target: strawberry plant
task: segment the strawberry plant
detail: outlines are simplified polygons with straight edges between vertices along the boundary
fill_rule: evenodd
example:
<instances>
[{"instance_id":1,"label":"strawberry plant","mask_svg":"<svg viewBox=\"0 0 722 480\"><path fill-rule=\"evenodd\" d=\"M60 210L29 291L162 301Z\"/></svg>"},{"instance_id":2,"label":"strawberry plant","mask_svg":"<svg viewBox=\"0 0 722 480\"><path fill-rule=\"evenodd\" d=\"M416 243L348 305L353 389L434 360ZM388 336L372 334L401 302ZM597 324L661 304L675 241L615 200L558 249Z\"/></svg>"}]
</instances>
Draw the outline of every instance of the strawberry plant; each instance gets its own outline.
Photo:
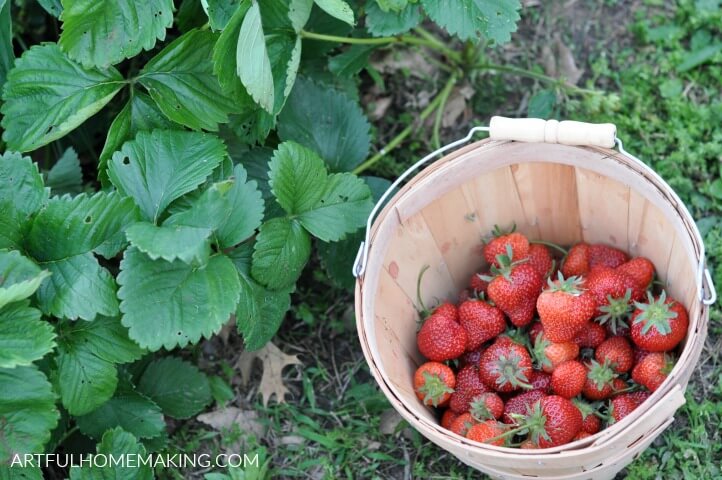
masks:
<instances>
[{"instance_id":1,"label":"strawberry plant","mask_svg":"<svg viewBox=\"0 0 722 480\"><path fill-rule=\"evenodd\" d=\"M295 285L316 250L332 279L348 286L350 263L375 197L390 184L384 179L358 176L411 134L412 128L402 130L386 149L369 157L372 129L357 101L356 82L375 48L422 48L449 74L445 85L421 114L422 120L436 113L433 138L438 145L440 116L453 85L473 70L501 68L485 61L481 40L500 43L508 41L519 17L519 0L404 1L284 0L43 0L35 2L0 0L0 69L3 154L0 160L0 470L19 453L52 452L77 432L97 442L97 452L134 453L161 450L168 439L164 418L188 419L210 404L214 382L180 351L218 333L231 319L249 350L259 350L275 335L291 305ZM464 43L453 49L421 25L430 21ZM70 479L96 478L94 468L71 468ZM143 468L135 473L149 479L153 472ZM29 469L27 474L39 479L39 469Z\"/></svg>"}]
</instances>

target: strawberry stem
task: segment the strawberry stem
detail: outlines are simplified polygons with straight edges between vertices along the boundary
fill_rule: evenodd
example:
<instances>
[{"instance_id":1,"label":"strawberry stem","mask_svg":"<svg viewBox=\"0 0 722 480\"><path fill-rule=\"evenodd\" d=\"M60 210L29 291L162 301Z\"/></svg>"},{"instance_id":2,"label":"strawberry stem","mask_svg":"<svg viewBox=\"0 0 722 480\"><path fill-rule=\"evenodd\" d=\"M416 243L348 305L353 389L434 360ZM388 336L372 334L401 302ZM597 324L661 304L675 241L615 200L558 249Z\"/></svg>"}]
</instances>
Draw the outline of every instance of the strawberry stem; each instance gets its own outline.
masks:
<instances>
[{"instance_id":1,"label":"strawberry stem","mask_svg":"<svg viewBox=\"0 0 722 480\"><path fill-rule=\"evenodd\" d=\"M546 241L542 240L530 240L529 243L543 245L554 249L566 256L568 252L569 251L560 246L551 242Z\"/></svg>"},{"instance_id":2,"label":"strawberry stem","mask_svg":"<svg viewBox=\"0 0 722 480\"><path fill-rule=\"evenodd\" d=\"M417 309L421 317L424 319L430 315L430 311L425 306L421 297L421 284L424 273L431 267L428 265L424 265L421 270L418 276L417 281L417 301L419 305Z\"/></svg>"}]
</instances>

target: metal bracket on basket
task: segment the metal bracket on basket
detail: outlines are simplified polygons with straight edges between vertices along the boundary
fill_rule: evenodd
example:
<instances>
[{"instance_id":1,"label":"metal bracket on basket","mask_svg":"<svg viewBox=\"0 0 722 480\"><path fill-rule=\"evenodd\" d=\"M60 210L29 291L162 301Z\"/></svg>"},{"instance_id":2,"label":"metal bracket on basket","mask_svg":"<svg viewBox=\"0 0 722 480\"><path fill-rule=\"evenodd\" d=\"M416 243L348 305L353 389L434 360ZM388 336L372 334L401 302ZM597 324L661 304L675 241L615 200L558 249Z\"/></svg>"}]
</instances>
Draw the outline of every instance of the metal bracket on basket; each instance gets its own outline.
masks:
<instances>
[{"instance_id":1,"label":"metal bracket on basket","mask_svg":"<svg viewBox=\"0 0 722 480\"><path fill-rule=\"evenodd\" d=\"M466 136L442 147L428 154L401 174L384 193L371 211L366 224L365 238L360 245L353 266L353 275L357 278L364 274L368 257L372 223L388 198L400 184L414 172L438 155L465 143L471 140L474 135L479 132L491 132L491 126L478 126L471 129ZM717 294L710 272L706 267L705 247L702 242L696 275L698 299L705 305L711 305L716 302ZM663 180L656 172L638 158L625 150L622 141L615 134L615 129L613 125L609 124L595 126L588 124L578 124L585 128L594 127L600 135L588 137L572 135L575 140L579 138L595 138L591 143L601 142L600 138L607 138L606 142L610 142L612 136L620 153L639 164L651 175L663 183ZM559 140L556 133L548 135L550 128L555 133L559 122L552 120L546 122L534 118L533 122L541 122L541 131L543 140L554 143ZM508 125L500 125L500 120L506 123L509 119L494 117L491 122L497 121L498 128L509 130ZM675 192L670 190L677 204L686 210L686 206ZM575 126L570 132L574 134L586 133ZM697 227L693 222L693 227L699 238L702 238ZM499 136L503 138L509 132L505 132ZM577 122L563 122L562 123L574 124ZM527 121L533 119L523 119Z\"/></svg>"},{"instance_id":2,"label":"metal bracket on basket","mask_svg":"<svg viewBox=\"0 0 722 480\"><path fill-rule=\"evenodd\" d=\"M360 245L358 252L353 265L353 275L358 278L364 273L368 256L372 223L376 216L382 208L385 202L399 185L410 175L438 155L465 143L471 140L474 135L479 132L488 132L491 127L481 126L471 128L466 136L442 147L432 152L424 157L401 174L384 193L374 207L369 215L366 225L365 238Z\"/></svg>"}]
</instances>

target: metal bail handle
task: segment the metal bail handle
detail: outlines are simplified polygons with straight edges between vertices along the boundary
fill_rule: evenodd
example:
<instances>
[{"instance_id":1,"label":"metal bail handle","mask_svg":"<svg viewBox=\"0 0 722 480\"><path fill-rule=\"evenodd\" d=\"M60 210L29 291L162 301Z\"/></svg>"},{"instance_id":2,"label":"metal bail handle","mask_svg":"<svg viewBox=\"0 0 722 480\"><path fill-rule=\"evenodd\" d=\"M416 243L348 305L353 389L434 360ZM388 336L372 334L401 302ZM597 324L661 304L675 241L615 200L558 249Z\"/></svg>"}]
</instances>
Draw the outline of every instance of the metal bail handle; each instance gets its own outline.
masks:
<instances>
[{"instance_id":1,"label":"metal bail handle","mask_svg":"<svg viewBox=\"0 0 722 480\"><path fill-rule=\"evenodd\" d=\"M554 143L578 146L596 146L613 149L616 144L620 153L638 164L650 175L659 181L664 182L662 178L652 169L638 158L626 151L621 140L616 137L616 128L614 124L595 124L572 121L564 121L523 118L518 119L495 116L491 118L490 127L480 126L472 128L467 135L428 154L401 174L384 193L371 211L366 224L365 239L361 243L353 265L353 275L357 278L364 274L370 247L370 238L373 221L395 189L414 172L438 155L468 142L477 132L489 132L489 137L493 140L505 140L542 143ZM704 244L702 242L696 278L698 298L704 305L711 305L716 302L717 294L710 272L706 267ZM692 218L685 205L674 190L670 190L675 202ZM693 221L694 232L701 240L701 235Z\"/></svg>"}]
</instances>

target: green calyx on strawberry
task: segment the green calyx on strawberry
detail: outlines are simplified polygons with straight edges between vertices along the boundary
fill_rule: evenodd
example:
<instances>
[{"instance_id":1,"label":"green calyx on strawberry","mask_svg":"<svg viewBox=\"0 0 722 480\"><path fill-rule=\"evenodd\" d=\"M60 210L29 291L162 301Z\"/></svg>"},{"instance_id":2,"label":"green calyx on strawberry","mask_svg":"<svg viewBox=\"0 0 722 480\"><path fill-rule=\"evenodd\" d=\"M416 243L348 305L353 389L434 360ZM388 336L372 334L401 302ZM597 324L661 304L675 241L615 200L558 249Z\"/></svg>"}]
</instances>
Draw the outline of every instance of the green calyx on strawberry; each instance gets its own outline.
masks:
<instances>
[{"instance_id":1,"label":"green calyx on strawberry","mask_svg":"<svg viewBox=\"0 0 722 480\"><path fill-rule=\"evenodd\" d=\"M529 382L532 371L532 361L526 348L509 340L499 340L485 351L480 360L480 377L487 386L501 392L510 392L520 388L531 389Z\"/></svg>"},{"instance_id":2,"label":"green calyx on strawberry","mask_svg":"<svg viewBox=\"0 0 722 480\"><path fill-rule=\"evenodd\" d=\"M490 392L486 392L474 398L470 405L470 412L475 419L481 422L482 421L492 419L497 419L502 416L504 408L504 402L496 393Z\"/></svg>"},{"instance_id":3,"label":"green calyx on strawberry","mask_svg":"<svg viewBox=\"0 0 722 480\"><path fill-rule=\"evenodd\" d=\"M602 363L600 363L595 360L591 360L587 377L596 388L600 390L604 388L607 384L611 387L613 381L617 376L613 369L610 361L606 360Z\"/></svg>"},{"instance_id":4,"label":"green calyx on strawberry","mask_svg":"<svg viewBox=\"0 0 722 480\"><path fill-rule=\"evenodd\" d=\"M635 302L635 307L642 312L634 318L634 323L644 323L640 333L647 334L651 328L655 328L659 334L666 335L672 332L670 324L671 319L677 318L678 313L670 309L666 301L666 292L662 291L661 295L655 300L651 293L648 292L648 303Z\"/></svg>"},{"instance_id":5,"label":"green calyx on strawberry","mask_svg":"<svg viewBox=\"0 0 722 480\"><path fill-rule=\"evenodd\" d=\"M594 316L597 306L595 299L590 293L582 288L583 279L573 276L566 279L559 273L558 279L554 281L548 280L549 287L540 294L536 303L536 307L543 325L545 334L551 341L556 343L572 341L577 334L588 322Z\"/></svg>"},{"instance_id":6,"label":"green calyx on strawberry","mask_svg":"<svg viewBox=\"0 0 722 480\"><path fill-rule=\"evenodd\" d=\"M539 332L534 340L534 345L531 350L531 354L535 368L543 370L552 368L552 363L546 354L545 350L552 343L544 336L543 332Z\"/></svg>"},{"instance_id":7,"label":"green calyx on strawberry","mask_svg":"<svg viewBox=\"0 0 722 480\"><path fill-rule=\"evenodd\" d=\"M422 386L418 388L418 392L423 395L423 402L428 405L438 406L443 398L448 394L452 394L455 390L449 387L439 375L428 372L423 372L422 374L424 381Z\"/></svg>"},{"instance_id":8,"label":"green calyx on strawberry","mask_svg":"<svg viewBox=\"0 0 722 480\"><path fill-rule=\"evenodd\" d=\"M573 439L582 428L582 415L578 408L569 400L557 395L549 395L536 402L529 410L526 415L512 414L515 424L520 425L502 434L506 437L514 434L529 435L534 445L543 448L553 447L567 443Z\"/></svg>"},{"instance_id":9,"label":"green calyx on strawberry","mask_svg":"<svg viewBox=\"0 0 722 480\"><path fill-rule=\"evenodd\" d=\"M487 282L491 282L498 276L504 277L507 281L512 282L511 274L514 267L528 262L528 258L525 258L517 260L513 260L515 254L511 244L506 244L505 249L505 253L499 254L495 256L495 263L490 267L491 276L483 275L479 275L479 278Z\"/></svg>"},{"instance_id":10,"label":"green calyx on strawberry","mask_svg":"<svg viewBox=\"0 0 722 480\"><path fill-rule=\"evenodd\" d=\"M627 288L625 295L620 298L614 298L610 295L607 295L607 304L597 308L603 314L595 318L600 325L608 325L612 332L615 334L623 328L628 328L627 320L629 319L633 310L631 300L632 290Z\"/></svg>"}]
</instances>

